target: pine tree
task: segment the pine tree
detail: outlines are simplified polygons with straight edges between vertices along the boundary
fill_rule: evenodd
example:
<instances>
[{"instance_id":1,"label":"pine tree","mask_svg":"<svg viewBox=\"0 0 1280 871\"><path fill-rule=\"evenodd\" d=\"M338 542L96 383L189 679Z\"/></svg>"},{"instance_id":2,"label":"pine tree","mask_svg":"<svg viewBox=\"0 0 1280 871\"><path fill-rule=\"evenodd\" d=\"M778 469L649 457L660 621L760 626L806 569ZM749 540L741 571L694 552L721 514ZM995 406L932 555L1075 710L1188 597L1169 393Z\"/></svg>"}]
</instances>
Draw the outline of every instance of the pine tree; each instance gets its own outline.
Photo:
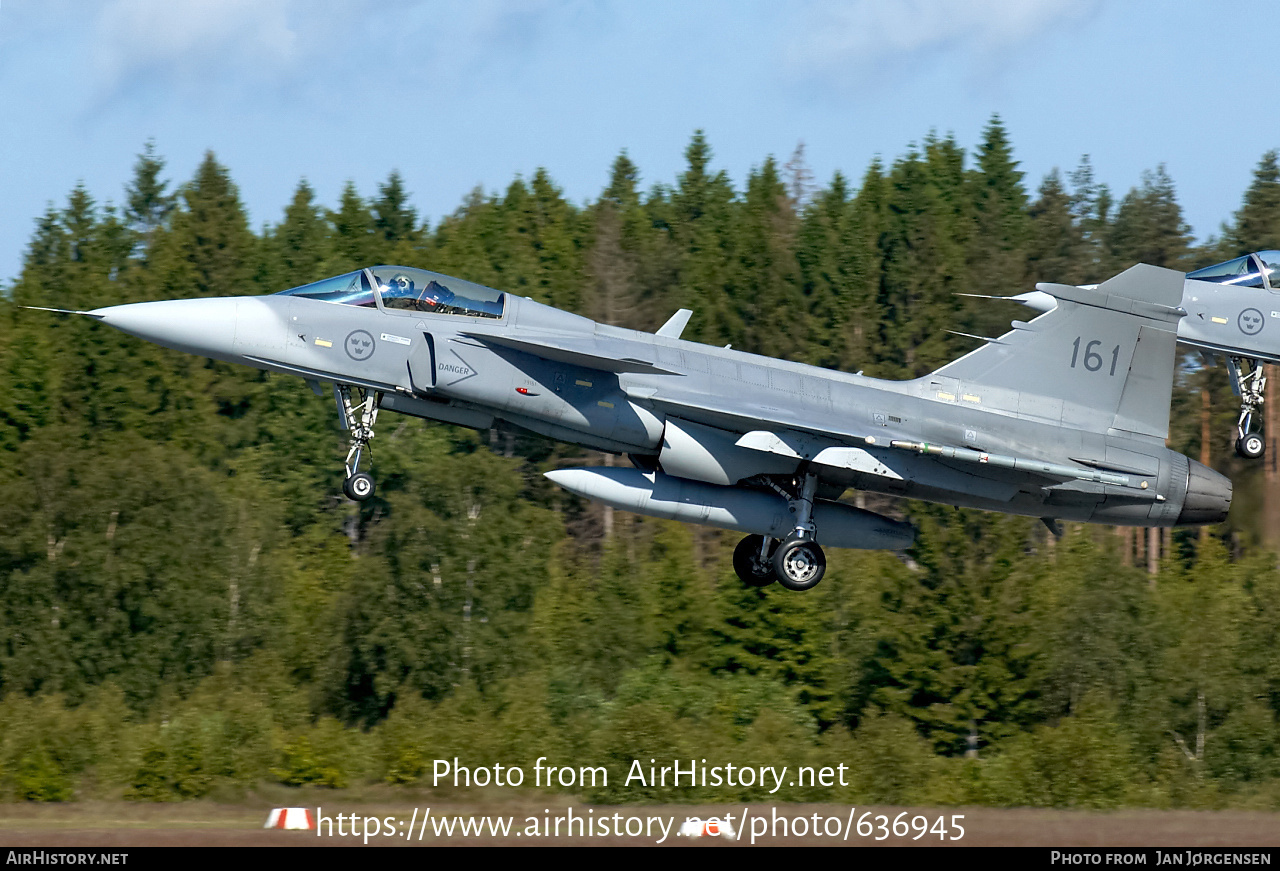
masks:
<instances>
[{"instance_id":1,"label":"pine tree","mask_svg":"<svg viewBox=\"0 0 1280 871\"><path fill-rule=\"evenodd\" d=\"M1027 291L1027 256L1032 227L1028 212L1027 197L1008 136L998 116L993 116L983 134L983 140L976 153L976 168L969 174L973 212L973 239L966 245L974 292L1005 296ZM1001 334L1007 326L1006 316L993 305L971 300L967 305L966 319L967 331L981 335L993 336Z\"/></svg>"},{"instance_id":2,"label":"pine tree","mask_svg":"<svg viewBox=\"0 0 1280 871\"><path fill-rule=\"evenodd\" d=\"M610 201L621 213L640 204L640 197L638 188L640 177L639 169L629 157L624 149L615 159L611 167L609 183L602 194L601 201Z\"/></svg>"},{"instance_id":3,"label":"pine tree","mask_svg":"<svg viewBox=\"0 0 1280 871\"><path fill-rule=\"evenodd\" d=\"M314 191L304 178L299 183L291 202L285 211L284 221L270 233L271 250L268 259L268 270L271 275L269 286L273 291L296 287L326 277L329 273L324 271L325 264L332 256L330 235L331 229L320 207L314 203Z\"/></svg>"},{"instance_id":4,"label":"pine tree","mask_svg":"<svg viewBox=\"0 0 1280 871\"><path fill-rule=\"evenodd\" d=\"M1172 181L1161 164L1154 172L1143 172L1141 188L1132 189L1122 200L1107 235L1110 262L1122 269L1137 263L1173 268L1186 268L1190 239L1190 229L1182 219L1181 209L1176 200Z\"/></svg>"},{"instance_id":5,"label":"pine tree","mask_svg":"<svg viewBox=\"0 0 1280 871\"><path fill-rule=\"evenodd\" d=\"M250 282L256 270L257 241L250 229L237 189L226 170L209 151L191 180L179 191L180 207L173 212L170 228L155 237L151 259L160 290L172 298L187 296L211 297L240 295L253 292Z\"/></svg>"},{"instance_id":6,"label":"pine tree","mask_svg":"<svg viewBox=\"0 0 1280 871\"><path fill-rule=\"evenodd\" d=\"M1184 578L1176 578L1159 586L1159 603L1162 613L1162 633L1169 643L1162 662L1162 681L1165 694L1164 735L1173 740L1189 763L1202 765L1215 752L1212 730L1234 710L1243 706L1246 697L1245 678L1238 664L1241 653L1241 629L1248 604L1240 585L1239 571L1227 563L1222 547L1211 540L1201 553L1193 570Z\"/></svg>"},{"instance_id":7,"label":"pine tree","mask_svg":"<svg viewBox=\"0 0 1280 871\"><path fill-rule=\"evenodd\" d=\"M1082 284L1089 267L1084 236L1071 211L1071 199L1056 168L1044 178L1038 192L1038 199L1028 208L1031 225L1028 249L1028 272L1030 281L1039 282L1045 281L1069 284Z\"/></svg>"},{"instance_id":8,"label":"pine tree","mask_svg":"<svg viewBox=\"0 0 1280 871\"><path fill-rule=\"evenodd\" d=\"M1233 257L1248 251L1280 248L1280 166L1276 149L1264 153L1255 171L1253 179L1245 194L1244 203L1231 226L1223 236L1223 257Z\"/></svg>"},{"instance_id":9,"label":"pine tree","mask_svg":"<svg viewBox=\"0 0 1280 871\"><path fill-rule=\"evenodd\" d=\"M174 206L174 195L167 192L168 182L159 178L165 166L163 159L155 155L154 140L148 140L134 167L134 179L126 186L125 217L130 226L140 237L140 243L144 249L149 246L154 231L165 223Z\"/></svg>"},{"instance_id":10,"label":"pine tree","mask_svg":"<svg viewBox=\"0 0 1280 871\"><path fill-rule=\"evenodd\" d=\"M329 220L333 227L333 252L323 269L326 274L339 274L378 264L379 244L374 232L374 219L370 210L358 193L353 182L349 181L344 186L337 211L330 212Z\"/></svg>"},{"instance_id":11,"label":"pine tree","mask_svg":"<svg viewBox=\"0 0 1280 871\"><path fill-rule=\"evenodd\" d=\"M681 305L673 289L674 260L667 227L654 220L638 191L639 171L624 151L616 158L611 170L609 183L597 205L585 216L594 236L587 258L590 281L585 304L588 315L609 323L645 330L655 330Z\"/></svg>"},{"instance_id":12,"label":"pine tree","mask_svg":"<svg viewBox=\"0 0 1280 871\"><path fill-rule=\"evenodd\" d=\"M1227 228L1219 250L1223 258L1235 257L1250 251L1280 248L1280 167L1277 163L1277 151L1271 150L1264 154L1255 170L1253 179L1245 194L1244 201L1231 226ZM1253 463L1243 472L1257 475L1260 471L1264 480L1262 488L1264 500L1261 510L1253 513L1252 518L1261 519L1259 537L1273 547L1280 543L1280 484L1277 479L1276 452L1276 432L1267 432L1270 456L1264 463ZM1268 366L1270 372L1264 418L1275 423L1275 389L1277 385L1275 367ZM1217 404L1234 410L1225 391L1218 391L1228 403ZM1273 288L1280 284L1276 275L1269 278ZM1237 517L1250 516L1240 511L1235 511Z\"/></svg>"},{"instance_id":13,"label":"pine tree","mask_svg":"<svg viewBox=\"0 0 1280 871\"><path fill-rule=\"evenodd\" d=\"M963 168L963 153L952 139L926 139L924 154L914 150L897 162L886 180L882 230L879 236L882 270L877 298L879 334L871 349L878 359L871 373L883 377L916 377L958 357L961 346L956 337L946 332L960 322L964 304L957 293L969 287L965 248L972 228L972 214L966 193L967 184Z\"/></svg>"},{"instance_id":14,"label":"pine tree","mask_svg":"<svg viewBox=\"0 0 1280 871\"><path fill-rule=\"evenodd\" d=\"M866 326L873 315L872 302L880 273L875 241L853 201L845 178L837 172L830 186L813 197L804 215L796 244L795 254L808 309L813 313L809 327L810 359L818 365L853 370L861 367L866 359Z\"/></svg>"},{"instance_id":15,"label":"pine tree","mask_svg":"<svg viewBox=\"0 0 1280 871\"><path fill-rule=\"evenodd\" d=\"M281 288L259 286L263 278L262 241L251 231L236 187L225 168L219 164L212 153L207 153L192 180L181 186L179 200L167 227L157 230L142 283L148 298L171 299L251 295ZM131 353L155 361L160 374L149 386L146 406L163 408L172 413L155 416L151 432L158 435L162 426L167 437L179 439L205 459L222 458L251 435L252 427L242 423L255 412L253 399L265 377L258 373L153 346L142 347L135 339L127 343Z\"/></svg>"},{"instance_id":16,"label":"pine tree","mask_svg":"<svg viewBox=\"0 0 1280 871\"><path fill-rule=\"evenodd\" d=\"M1074 221L1084 238L1086 267L1085 272L1085 281L1097 283L1113 276L1114 271L1106 243L1112 217L1111 213L1112 197L1106 185L1096 182L1092 165L1089 155L1083 155L1077 169L1070 174L1071 190L1071 209Z\"/></svg>"},{"instance_id":17,"label":"pine tree","mask_svg":"<svg viewBox=\"0 0 1280 871\"><path fill-rule=\"evenodd\" d=\"M850 245L854 253L852 259L858 272L855 282L849 319L846 324L845 341L848 349L845 365L857 372L874 365L881 355L875 344L880 334L880 322L884 315L879 308L879 296L884 272L883 253L889 213L887 203L888 181L879 159L875 158L869 166L851 203Z\"/></svg>"},{"instance_id":18,"label":"pine tree","mask_svg":"<svg viewBox=\"0 0 1280 871\"><path fill-rule=\"evenodd\" d=\"M712 152L701 130L695 132L685 152L687 168L680 176L671 200L672 210L670 225L672 240L679 253L681 303L694 311L686 336L711 344L742 343L742 327L732 310L731 260L733 253L732 205L735 194L724 171L712 175L709 170Z\"/></svg>"},{"instance_id":19,"label":"pine tree","mask_svg":"<svg viewBox=\"0 0 1280 871\"><path fill-rule=\"evenodd\" d=\"M789 691L818 725L824 728L840 721L845 707L848 688L841 684L841 662L834 654L836 645L833 613L841 608L839 585L815 588L812 595L797 596L776 585L766 588L748 588L729 571L720 580L717 590L717 610L720 621L711 628L718 642L711 655L714 669L725 674L759 676ZM832 579L839 581L852 579L833 565Z\"/></svg>"},{"instance_id":20,"label":"pine tree","mask_svg":"<svg viewBox=\"0 0 1280 871\"><path fill-rule=\"evenodd\" d=\"M539 293L535 296L551 305L573 311L582 311L585 266L578 236L579 213L563 196L563 192L554 183L544 168L538 168L530 185L532 197L528 202L529 210L521 218L521 224L536 255Z\"/></svg>"},{"instance_id":21,"label":"pine tree","mask_svg":"<svg viewBox=\"0 0 1280 871\"><path fill-rule=\"evenodd\" d=\"M790 197L771 157L749 175L744 200L735 206L738 216L735 228L737 260L730 304L736 320L741 322L743 347L762 354L807 363L807 349L812 333L808 307L801 293L794 248L799 222Z\"/></svg>"},{"instance_id":22,"label":"pine tree","mask_svg":"<svg viewBox=\"0 0 1280 871\"><path fill-rule=\"evenodd\" d=\"M805 143L800 141L788 162L783 167L786 188L792 209L798 214L802 214L809 204L815 188L814 178L805 158Z\"/></svg>"},{"instance_id":23,"label":"pine tree","mask_svg":"<svg viewBox=\"0 0 1280 871\"><path fill-rule=\"evenodd\" d=\"M501 266L506 266L507 243L500 201L497 196L487 196L478 186L470 192L460 207L438 224L427 245L432 269L467 279L488 286L511 292L518 292L518 288L502 276Z\"/></svg>"},{"instance_id":24,"label":"pine tree","mask_svg":"<svg viewBox=\"0 0 1280 871\"><path fill-rule=\"evenodd\" d=\"M925 505L912 507L912 518L920 531L913 553L920 566L916 572L891 571L871 578L874 613L861 617L872 637L864 646L871 660L864 666L866 687L855 693L877 708L909 718L940 751L958 755L966 748L969 734L976 731L984 742L998 741L1035 721L1039 708L1038 652L1028 616L1032 603L1028 579L1017 568L1027 560L1028 524L1024 518L1002 517L992 520L979 512L954 510L943 506Z\"/></svg>"},{"instance_id":25,"label":"pine tree","mask_svg":"<svg viewBox=\"0 0 1280 871\"><path fill-rule=\"evenodd\" d=\"M414 259L411 253L419 235L416 223L416 211L408 205L408 195L404 188L402 178L397 170L389 175L387 182L379 187L379 196L372 204L373 228L378 240L378 256L374 258L380 262L399 263Z\"/></svg>"},{"instance_id":26,"label":"pine tree","mask_svg":"<svg viewBox=\"0 0 1280 871\"><path fill-rule=\"evenodd\" d=\"M634 256L623 248L622 229L623 218L618 203L606 197L593 209L594 236L587 258L589 281L586 305L587 315L600 322L621 326L650 327L649 318L643 317L636 297Z\"/></svg>"}]
</instances>

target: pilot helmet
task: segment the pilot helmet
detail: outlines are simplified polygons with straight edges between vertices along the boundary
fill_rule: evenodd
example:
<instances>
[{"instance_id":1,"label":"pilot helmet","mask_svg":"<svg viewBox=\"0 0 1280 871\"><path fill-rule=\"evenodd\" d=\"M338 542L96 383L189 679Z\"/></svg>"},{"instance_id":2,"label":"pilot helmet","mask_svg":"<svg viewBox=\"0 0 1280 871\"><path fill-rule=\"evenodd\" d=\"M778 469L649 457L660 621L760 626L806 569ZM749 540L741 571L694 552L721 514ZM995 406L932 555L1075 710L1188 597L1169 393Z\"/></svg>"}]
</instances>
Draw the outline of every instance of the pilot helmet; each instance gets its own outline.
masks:
<instances>
[{"instance_id":1,"label":"pilot helmet","mask_svg":"<svg viewBox=\"0 0 1280 871\"><path fill-rule=\"evenodd\" d=\"M412 291L413 287L413 281L406 275L402 274L398 274L390 280L389 286L393 293L406 294Z\"/></svg>"}]
</instances>

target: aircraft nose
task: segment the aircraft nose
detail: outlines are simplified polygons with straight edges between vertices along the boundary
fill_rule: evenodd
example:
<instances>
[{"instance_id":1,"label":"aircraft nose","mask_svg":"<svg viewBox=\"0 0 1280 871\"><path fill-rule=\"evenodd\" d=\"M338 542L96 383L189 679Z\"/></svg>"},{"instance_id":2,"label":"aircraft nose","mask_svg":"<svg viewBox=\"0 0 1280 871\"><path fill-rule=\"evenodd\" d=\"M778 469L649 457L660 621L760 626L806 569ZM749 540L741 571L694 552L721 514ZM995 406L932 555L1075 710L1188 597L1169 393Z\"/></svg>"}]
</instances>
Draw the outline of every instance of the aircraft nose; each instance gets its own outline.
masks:
<instances>
[{"instance_id":1,"label":"aircraft nose","mask_svg":"<svg viewBox=\"0 0 1280 871\"><path fill-rule=\"evenodd\" d=\"M234 360L233 346L237 319L237 298L209 298L135 303L101 308L89 313L104 322L126 333L169 348L202 356Z\"/></svg>"}]
</instances>

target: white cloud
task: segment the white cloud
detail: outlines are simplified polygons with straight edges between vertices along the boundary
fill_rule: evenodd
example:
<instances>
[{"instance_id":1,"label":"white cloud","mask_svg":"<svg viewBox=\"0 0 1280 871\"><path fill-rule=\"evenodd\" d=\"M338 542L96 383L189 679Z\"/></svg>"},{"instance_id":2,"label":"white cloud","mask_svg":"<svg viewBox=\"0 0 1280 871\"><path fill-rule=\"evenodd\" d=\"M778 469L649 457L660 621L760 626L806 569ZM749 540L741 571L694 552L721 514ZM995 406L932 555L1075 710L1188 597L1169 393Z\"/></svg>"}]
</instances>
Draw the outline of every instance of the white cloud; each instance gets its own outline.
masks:
<instances>
[{"instance_id":1,"label":"white cloud","mask_svg":"<svg viewBox=\"0 0 1280 871\"><path fill-rule=\"evenodd\" d=\"M787 41L784 54L793 71L847 79L858 79L887 63L895 67L957 48L983 66L1001 53L1045 35L1051 28L1084 18L1096 10L1102 0L851 0L814 0L808 5L805 24L800 35Z\"/></svg>"},{"instance_id":2,"label":"white cloud","mask_svg":"<svg viewBox=\"0 0 1280 871\"><path fill-rule=\"evenodd\" d=\"M289 0L114 0L102 10L95 24L94 43L91 56L100 90L110 93L128 85L136 77L157 74L195 78L230 65L267 72L286 68L296 59L299 37L288 21Z\"/></svg>"},{"instance_id":3,"label":"white cloud","mask_svg":"<svg viewBox=\"0 0 1280 871\"><path fill-rule=\"evenodd\" d=\"M580 11L580 0L105 0L91 24L93 45L88 58L95 80L94 104L101 105L124 93L159 85L166 91L184 90L188 96L202 98L217 90L235 97L250 89L257 97L279 87L292 94L291 86L320 79L344 88L354 79L374 78L392 87L398 76L458 75L461 67L484 65L527 53L553 19Z\"/></svg>"}]
</instances>

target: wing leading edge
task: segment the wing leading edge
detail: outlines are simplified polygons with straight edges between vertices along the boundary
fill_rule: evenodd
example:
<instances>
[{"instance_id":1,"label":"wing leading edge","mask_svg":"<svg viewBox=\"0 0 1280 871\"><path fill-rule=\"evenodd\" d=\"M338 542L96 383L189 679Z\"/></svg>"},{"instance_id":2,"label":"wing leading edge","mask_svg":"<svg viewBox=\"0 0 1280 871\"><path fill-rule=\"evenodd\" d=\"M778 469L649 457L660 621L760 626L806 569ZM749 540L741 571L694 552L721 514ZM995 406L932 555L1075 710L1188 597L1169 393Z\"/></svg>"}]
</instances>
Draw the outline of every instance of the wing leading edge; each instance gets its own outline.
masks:
<instances>
[{"instance_id":1,"label":"wing leading edge","mask_svg":"<svg viewBox=\"0 0 1280 871\"><path fill-rule=\"evenodd\" d=\"M645 347L637 343L623 343L619 340L610 340L606 349L594 338L579 338L546 334L532 335L522 332L520 339L475 331L461 334L485 344L530 354L554 361L614 373L681 375L682 373L658 366L643 357L650 356ZM632 356L620 356L608 352L620 350L624 353L632 352Z\"/></svg>"}]
</instances>

